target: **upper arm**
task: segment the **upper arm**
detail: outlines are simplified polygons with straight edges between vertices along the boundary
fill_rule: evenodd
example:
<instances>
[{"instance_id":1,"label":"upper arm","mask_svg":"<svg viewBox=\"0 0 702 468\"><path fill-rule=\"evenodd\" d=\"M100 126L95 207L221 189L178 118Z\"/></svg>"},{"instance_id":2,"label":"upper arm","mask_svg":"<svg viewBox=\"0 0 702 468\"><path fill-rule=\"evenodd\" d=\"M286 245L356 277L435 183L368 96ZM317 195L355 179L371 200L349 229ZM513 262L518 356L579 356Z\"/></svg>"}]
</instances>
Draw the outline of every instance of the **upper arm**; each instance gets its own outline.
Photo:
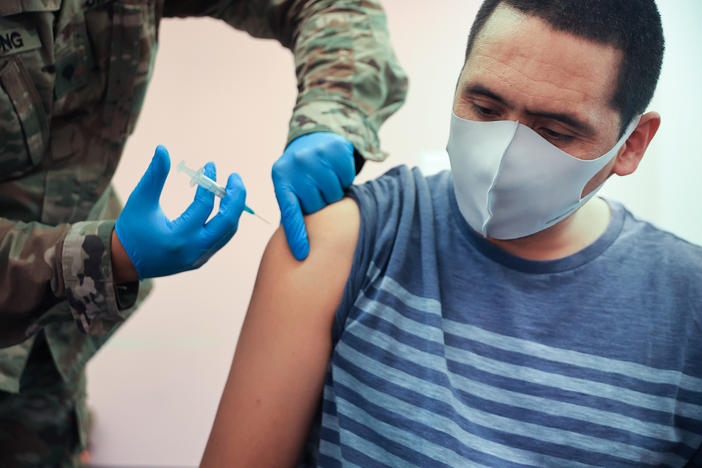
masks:
<instances>
[{"instance_id":1,"label":"upper arm","mask_svg":"<svg viewBox=\"0 0 702 468\"><path fill-rule=\"evenodd\" d=\"M315 3L304 0L241 0L237 1L225 0L165 0L164 7L164 17L209 16L223 20L233 27L245 31L254 37L267 38L277 38L285 47L290 47L296 27L299 22L298 16L308 3Z\"/></svg>"},{"instance_id":2,"label":"upper arm","mask_svg":"<svg viewBox=\"0 0 702 468\"><path fill-rule=\"evenodd\" d=\"M297 460L319 401L331 350L331 327L351 268L359 230L360 216L355 201L346 199L306 218L311 249L305 262L298 262L291 255L282 230L278 229L269 242L263 257L249 307L209 441L202 462L202 466L285 466L294 464Z\"/></svg>"}]
</instances>

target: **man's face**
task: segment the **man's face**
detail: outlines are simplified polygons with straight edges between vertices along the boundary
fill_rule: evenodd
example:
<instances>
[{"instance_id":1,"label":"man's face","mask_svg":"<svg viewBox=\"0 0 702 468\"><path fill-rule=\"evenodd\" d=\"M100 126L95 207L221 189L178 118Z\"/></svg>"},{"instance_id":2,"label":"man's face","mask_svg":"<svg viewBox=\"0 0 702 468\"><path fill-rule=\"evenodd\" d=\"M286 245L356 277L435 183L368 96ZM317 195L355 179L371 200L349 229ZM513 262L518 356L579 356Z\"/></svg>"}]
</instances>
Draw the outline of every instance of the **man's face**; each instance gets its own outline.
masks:
<instances>
[{"instance_id":1,"label":"man's face","mask_svg":"<svg viewBox=\"0 0 702 468\"><path fill-rule=\"evenodd\" d=\"M506 120L518 121L534 130L558 148L580 159L593 159L604 154L612 148L618 139L620 127L620 115L609 104L614 93L622 52L613 47L599 44L562 32L553 30L546 22L536 17L525 15L507 6L498 6L477 37L459 80L453 107L454 113L463 119L481 121ZM583 191L584 195L605 180L611 171L614 160L593 178Z\"/></svg>"}]
</instances>

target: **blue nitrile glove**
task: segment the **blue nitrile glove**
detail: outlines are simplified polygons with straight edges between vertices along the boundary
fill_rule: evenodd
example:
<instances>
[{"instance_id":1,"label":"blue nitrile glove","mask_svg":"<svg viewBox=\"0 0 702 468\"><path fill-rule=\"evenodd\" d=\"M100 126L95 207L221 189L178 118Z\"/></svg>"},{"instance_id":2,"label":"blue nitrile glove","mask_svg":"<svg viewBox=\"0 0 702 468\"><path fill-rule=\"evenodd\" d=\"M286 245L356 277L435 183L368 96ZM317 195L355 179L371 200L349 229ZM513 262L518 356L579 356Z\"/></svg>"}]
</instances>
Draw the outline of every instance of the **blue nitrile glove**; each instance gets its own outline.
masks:
<instances>
[{"instance_id":1,"label":"blue nitrile glove","mask_svg":"<svg viewBox=\"0 0 702 468\"><path fill-rule=\"evenodd\" d=\"M344 189L350 186L355 177L355 165L352 144L345 138L336 134L327 132L317 132L298 137L289 144L283 154L273 166L272 175L276 197L281 211L281 222L290 248L295 258L299 260L305 259L309 252L309 243L302 213L308 214L313 213L332 203L340 200L344 194Z\"/></svg>"},{"instance_id":2,"label":"blue nitrile glove","mask_svg":"<svg viewBox=\"0 0 702 468\"><path fill-rule=\"evenodd\" d=\"M158 146L146 172L130 196L115 225L116 234L134 265L140 279L163 276L197 268L203 264L233 237L237 229L238 221L244 207L246 192L241 178L236 174L230 175L226 187L226 196L221 200L218 214L205 224L214 206L214 194L198 186L193 202L177 219L169 220L162 211L159 200L163 186L170 169L170 159L166 147ZM210 162L205 167L205 175L215 180L215 165Z\"/></svg>"}]
</instances>

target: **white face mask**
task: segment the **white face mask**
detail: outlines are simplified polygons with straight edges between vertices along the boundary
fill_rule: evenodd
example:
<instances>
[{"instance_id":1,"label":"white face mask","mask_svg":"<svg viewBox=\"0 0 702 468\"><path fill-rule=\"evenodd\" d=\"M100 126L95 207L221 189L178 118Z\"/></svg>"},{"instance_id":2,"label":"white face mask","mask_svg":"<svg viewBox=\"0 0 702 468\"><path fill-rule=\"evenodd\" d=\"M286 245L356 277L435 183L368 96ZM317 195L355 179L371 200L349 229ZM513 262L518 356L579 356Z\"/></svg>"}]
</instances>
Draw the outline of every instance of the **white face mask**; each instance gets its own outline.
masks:
<instances>
[{"instance_id":1,"label":"white face mask","mask_svg":"<svg viewBox=\"0 0 702 468\"><path fill-rule=\"evenodd\" d=\"M498 239L513 239L530 235L543 230L559 222L574 212L585 203L601 188L602 184L582 199L581 194L588 181L612 160L638 123L639 119L635 118L615 146L605 154L593 160L580 160L554 146L532 129L515 121L498 121L484 122L464 120L453 114L447 148L451 164L455 193L459 209L470 226L483 235Z\"/></svg>"}]
</instances>

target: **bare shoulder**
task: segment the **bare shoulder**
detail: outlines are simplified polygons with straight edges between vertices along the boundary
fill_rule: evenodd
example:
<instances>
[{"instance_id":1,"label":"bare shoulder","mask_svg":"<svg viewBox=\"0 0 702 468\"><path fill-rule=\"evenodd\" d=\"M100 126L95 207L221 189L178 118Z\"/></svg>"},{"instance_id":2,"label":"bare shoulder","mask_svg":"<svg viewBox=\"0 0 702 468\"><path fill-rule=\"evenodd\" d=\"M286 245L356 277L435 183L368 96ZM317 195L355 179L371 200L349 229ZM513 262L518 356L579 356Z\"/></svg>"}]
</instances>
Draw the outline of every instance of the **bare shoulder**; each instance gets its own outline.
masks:
<instances>
[{"instance_id":1,"label":"bare shoulder","mask_svg":"<svg viewBox=\"0 0 702 468\"><path fill-rule=\"evenodd\" d=\"M329 250L335 251L340 255L352 257L356 246L360 225L360 213L357 205L351 198L345 198L340 201L331 205L316 213L306 217L306 222L310 243L310 250L317 250L318 254Z\"/></svg>"},{"instance_id":2,"label":"bare shoulder","mask_svg":"<svg viewBox=\"0 0 702 468\"><path fill-rule=\"evenodd\" d=\"M360 212L355 202L349 198L345 198L305 218L310 247L309 256L303 261L297 261L291 254L282 228L277 229L270 240L260 266L256 289L276 292L279 297L289 299L305 297L304 301L294 301L307 304L307 310L324 310L333 314L341 299L343 289L351 269L360 226ZM310 307L310 301L317 302L316 307Z\"/></svg>"},{"instance_id":3,"label":"bare shoulder","mask_svg":"<svg viewBox=\"0 0 702 468\"><path fill-rule=\"evenodd\" d=\"M270 241L268 249L275 251L277 257L285 257L286 262L296 263L301 266L307 263L315 263L323 255L335 251L341 255L350 252L352 256L356 246L360 224L360 212L355 202L349 198L345 198L338 202L332 204L313 214L305 216L305 220L310 246L309 258L302 262L296 261L289 252L282 227L275 232Z\"/></svg>"}]
</instances>

